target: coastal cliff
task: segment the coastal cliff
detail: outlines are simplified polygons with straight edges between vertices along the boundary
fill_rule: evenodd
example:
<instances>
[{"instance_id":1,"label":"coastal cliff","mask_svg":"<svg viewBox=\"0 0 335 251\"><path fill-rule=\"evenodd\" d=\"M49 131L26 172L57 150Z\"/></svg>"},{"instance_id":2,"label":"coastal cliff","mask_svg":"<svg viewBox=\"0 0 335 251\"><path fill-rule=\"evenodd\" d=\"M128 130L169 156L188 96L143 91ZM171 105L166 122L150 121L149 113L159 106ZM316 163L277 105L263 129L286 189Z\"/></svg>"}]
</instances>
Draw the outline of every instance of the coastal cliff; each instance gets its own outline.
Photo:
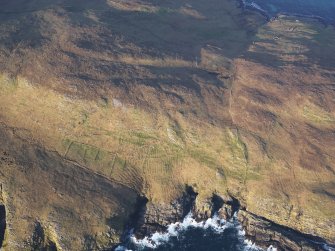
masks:
<instances>
[{"instance_id":1,"label":"coastal cliff","mask_svg":"<svg viewBox=\"0 0 335 251\"><path fill-rule=\"evenodd\" d=\"M229 221L236 217L242 226L245 233L246 238L266 250L271 246L281 251L288 250L332 250L335 246L328 242L324 239L317 236L308 235L287 227L278 224L262 217L249 212L236 198L228 197L223 198L215 194L212 197L206 204L197 205L196 200L197 194L188 186L183 197L178 200L170 204L154 205L147 200L143 200L137 209L136 213L128 226L128 230L132 228L131 235L139 239L150 236L155 233L162 233L167 232L168 227L172 224L183 221L184 217L190 213L198 221L206 220L215 215L222 219ZM127 230L122 241L127 242L130 236Z\"/></svg>"},{"instance_id":2,"label":"coastal cliff","mask_svg":"<svg viewBox=\"0 0 335 251\"><path fill-rule=\"evenodd\" d=\"M192 210L198 220L205 219L217 212L224 218L230 218L236 211L248 237L263 247L273 245L284 250L319 250L324 243L335 244L335 155L335 29L312 19L283 16L270 20L257 12L242 9L236 0L200 0L186 1L116 0L78 1L73 0L33 1L14 0L3 2L0 14L0 176L1 187L0 208L0 245L3 250L29 250L36 248L51 250L109 250L120 244L130 228L135 228L139 237L165 229L168 224L180 220Z\"/></svg>"}]
</instances>

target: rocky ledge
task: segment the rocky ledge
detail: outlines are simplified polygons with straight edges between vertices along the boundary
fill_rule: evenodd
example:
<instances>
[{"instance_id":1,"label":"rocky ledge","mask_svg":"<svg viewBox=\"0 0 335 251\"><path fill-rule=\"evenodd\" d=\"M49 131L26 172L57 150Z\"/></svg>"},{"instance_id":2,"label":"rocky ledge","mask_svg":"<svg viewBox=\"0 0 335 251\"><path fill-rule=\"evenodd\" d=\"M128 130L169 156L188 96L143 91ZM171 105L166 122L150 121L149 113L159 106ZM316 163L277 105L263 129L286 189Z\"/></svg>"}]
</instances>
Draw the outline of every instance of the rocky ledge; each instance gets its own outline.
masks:
<instances>
[{"instance_id":1,"label":"rocky ledge","mask_svg":"<svg viewBox=\"0 0 335 251\"><path fill-rule=\"evenodd\" d=\"M256 215L245 210L240 210L238 213L238 218L242 225L246 233L247 239L251 240L261 247L268 247L271 245L277 248L277 250L318 250L329 250L334 251L335 246L328 243L322 238L311 235L305 234L295 230L275 223L269 220L262 217Z\"/></svg>"},{"instance_id":2,"label":"rocky ledge","mask_svg":"<svg viewBox=\"0 0 335 251\"><path fill-rule=\"evenodd\" d=\"M215 194L212 197L207 203L200 206L196 201L197 193L190 187L186 187L186 190L182 198L169 204L155 204L151 202L145 197L141 197L138 202L138 207L130 222L128 229L133 229L136 237L141 238L145 236L149 236L155 232L162 232L167 230L168 225L174 222L180 221L191 211L197 220L204 220L216 214L222 218L228 220L237 215L237 217L245 232L246 238L261 247L266 249L270 246L276 247L278 251L290 250L294 251L303 250L326 250L335 251L335 246L322 238L300 232L288 227L280 225L263 217L254 214L248 211L245 207L241 206L239 200L231 196L224 198ZM129 234L128 230L124 237Z\"/></svg>"}]
</instances>

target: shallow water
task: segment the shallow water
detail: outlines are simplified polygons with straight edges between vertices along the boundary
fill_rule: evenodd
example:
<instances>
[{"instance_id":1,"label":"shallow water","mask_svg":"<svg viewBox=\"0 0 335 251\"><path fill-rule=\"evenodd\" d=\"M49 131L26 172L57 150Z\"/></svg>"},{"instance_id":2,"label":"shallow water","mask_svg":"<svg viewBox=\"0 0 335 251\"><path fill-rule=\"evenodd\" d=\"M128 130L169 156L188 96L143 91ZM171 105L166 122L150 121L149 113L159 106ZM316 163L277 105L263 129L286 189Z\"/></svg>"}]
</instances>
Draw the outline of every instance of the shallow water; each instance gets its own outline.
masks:
<instances>
[{"instance_id":1,"label":"shallow water","mask_svg":"<svg viewBox=\"0 0 335 251\"><path fill-rule=\"evenodd\" d=\"M149 237L139 240L130 235L128 241L116 249L117 251L134 250L140 250L147 251L151 250L164 251L244 251L258 251L262 250L245 239L244 232L241 227L236 218L229 221L222 220L217 217L214 217L202 222L197 222L189 215L181 222L174 223L170 225L165 233L156 233ZM270 247L268 250L276 250Z\"/></svg>"},{"instance_id":2,"label":"shallow water","mask_svg":"<svg viewBox=\"0 0 335 251\"><path fill-rule=\"evenodd\" d=\"M320 17L328 23L332 23L335 24L335 0L244 0L245 4L252 7L259 8L263 10L271 16L281 13L296 14L306 16L313 16Z\"/></svg>"}]
</instances>

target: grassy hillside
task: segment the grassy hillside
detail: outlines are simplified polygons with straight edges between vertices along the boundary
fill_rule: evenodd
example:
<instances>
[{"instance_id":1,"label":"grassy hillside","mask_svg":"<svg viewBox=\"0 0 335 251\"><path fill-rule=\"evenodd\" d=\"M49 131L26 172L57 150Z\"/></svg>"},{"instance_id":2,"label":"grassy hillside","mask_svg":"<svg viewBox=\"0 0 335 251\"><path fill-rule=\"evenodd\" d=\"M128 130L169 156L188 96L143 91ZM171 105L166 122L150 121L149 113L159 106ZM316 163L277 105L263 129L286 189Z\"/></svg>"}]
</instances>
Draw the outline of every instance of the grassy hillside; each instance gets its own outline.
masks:
<instances>
[{"instance_id":1,"label":"grassy hillside","mask_svg":"<svg viewBox=\"0 0 335 251\"><path fill-rule=\"evenodd\" d=\"M249 211L281 224L334 242L333 230L335 225L334 142L335 118L334 107L335 53L335 29L310 20L299 21L283 16L268 23L257 13L242 12L235 1L119 1L115 0L99 1L24 1L15 0L5 2L4 12L0 14L0 92L1 150L12 158L1 160L4 203L7 207L9 229L5 241L8 251L18 246L25 247L38 221L43 226L46 234L45 243L55 243L60 250L78 250L91 244L97 249L117 243L135 206L137 194L143 194L154 204L167 204L181 197L187 184L198 192L197 207L204 211L213 194L236 196ZM23 213L28 204L36 205ZM28 227L18 227L23 220Z\"/></svg>"}]
</instances>

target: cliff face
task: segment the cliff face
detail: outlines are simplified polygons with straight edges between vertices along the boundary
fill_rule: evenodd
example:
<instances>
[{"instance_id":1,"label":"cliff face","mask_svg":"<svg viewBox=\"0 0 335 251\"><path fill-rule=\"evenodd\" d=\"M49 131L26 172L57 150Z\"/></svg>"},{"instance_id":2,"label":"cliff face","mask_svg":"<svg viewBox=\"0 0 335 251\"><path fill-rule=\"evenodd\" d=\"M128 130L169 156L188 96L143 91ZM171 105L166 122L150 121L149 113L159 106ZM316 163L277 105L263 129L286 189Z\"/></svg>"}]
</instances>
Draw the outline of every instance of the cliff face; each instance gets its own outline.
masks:
<instances>
[{"instance_id":1,"label":"cliff face","mask_svg":"<svg viewBox=\"0 0 335 251\"><path fill-rule=\"evenodd\" d=\"M18 134L19 130L1 125L1 174L2 188L1 225L0 233L4 238L2 244L3 250L71 250L83 247L89 250L105 248L120 242L120 237L123 233L123 228L128 222L130 217L134 212L138 195L135 191L123 185L111 181L99 174L70 161L65 160L56 152L50 151L28 140L21 138Z\"/></svg>"},{"instance_id":2,"label":"cliff face","mask_svg":"<svg viewBox=\"0 0 335 251\"><path fill-rule=\"evenodd\" d=\"M8 250L27 249L33 246L55 248L59 250L87 250L109 248L118 243L129 222L138 214L139 195L148 199L145 208L140 208L143 217L136 223L140 233L161 228L185 215L193 198L184 188L189 187L196 195L194 209L199 218L209 217L213 209L213 193L224 200L237 199L248 216L241 219L248 230L256 216L279 226L289 227L304 235L321 237L323 241L334 243L335 215L335 161L335 102L335 30L312 20L299 20L283 16L268 22L260 15L242 10L234 0L156 1L126 1L110 0L88 1L63 0L55 1L16 1L4 1L0 15L0 118L2 204L5 208L5 228L0 226L0 237L4 233L3 247Z\"/></svg>"}]
</instances>

